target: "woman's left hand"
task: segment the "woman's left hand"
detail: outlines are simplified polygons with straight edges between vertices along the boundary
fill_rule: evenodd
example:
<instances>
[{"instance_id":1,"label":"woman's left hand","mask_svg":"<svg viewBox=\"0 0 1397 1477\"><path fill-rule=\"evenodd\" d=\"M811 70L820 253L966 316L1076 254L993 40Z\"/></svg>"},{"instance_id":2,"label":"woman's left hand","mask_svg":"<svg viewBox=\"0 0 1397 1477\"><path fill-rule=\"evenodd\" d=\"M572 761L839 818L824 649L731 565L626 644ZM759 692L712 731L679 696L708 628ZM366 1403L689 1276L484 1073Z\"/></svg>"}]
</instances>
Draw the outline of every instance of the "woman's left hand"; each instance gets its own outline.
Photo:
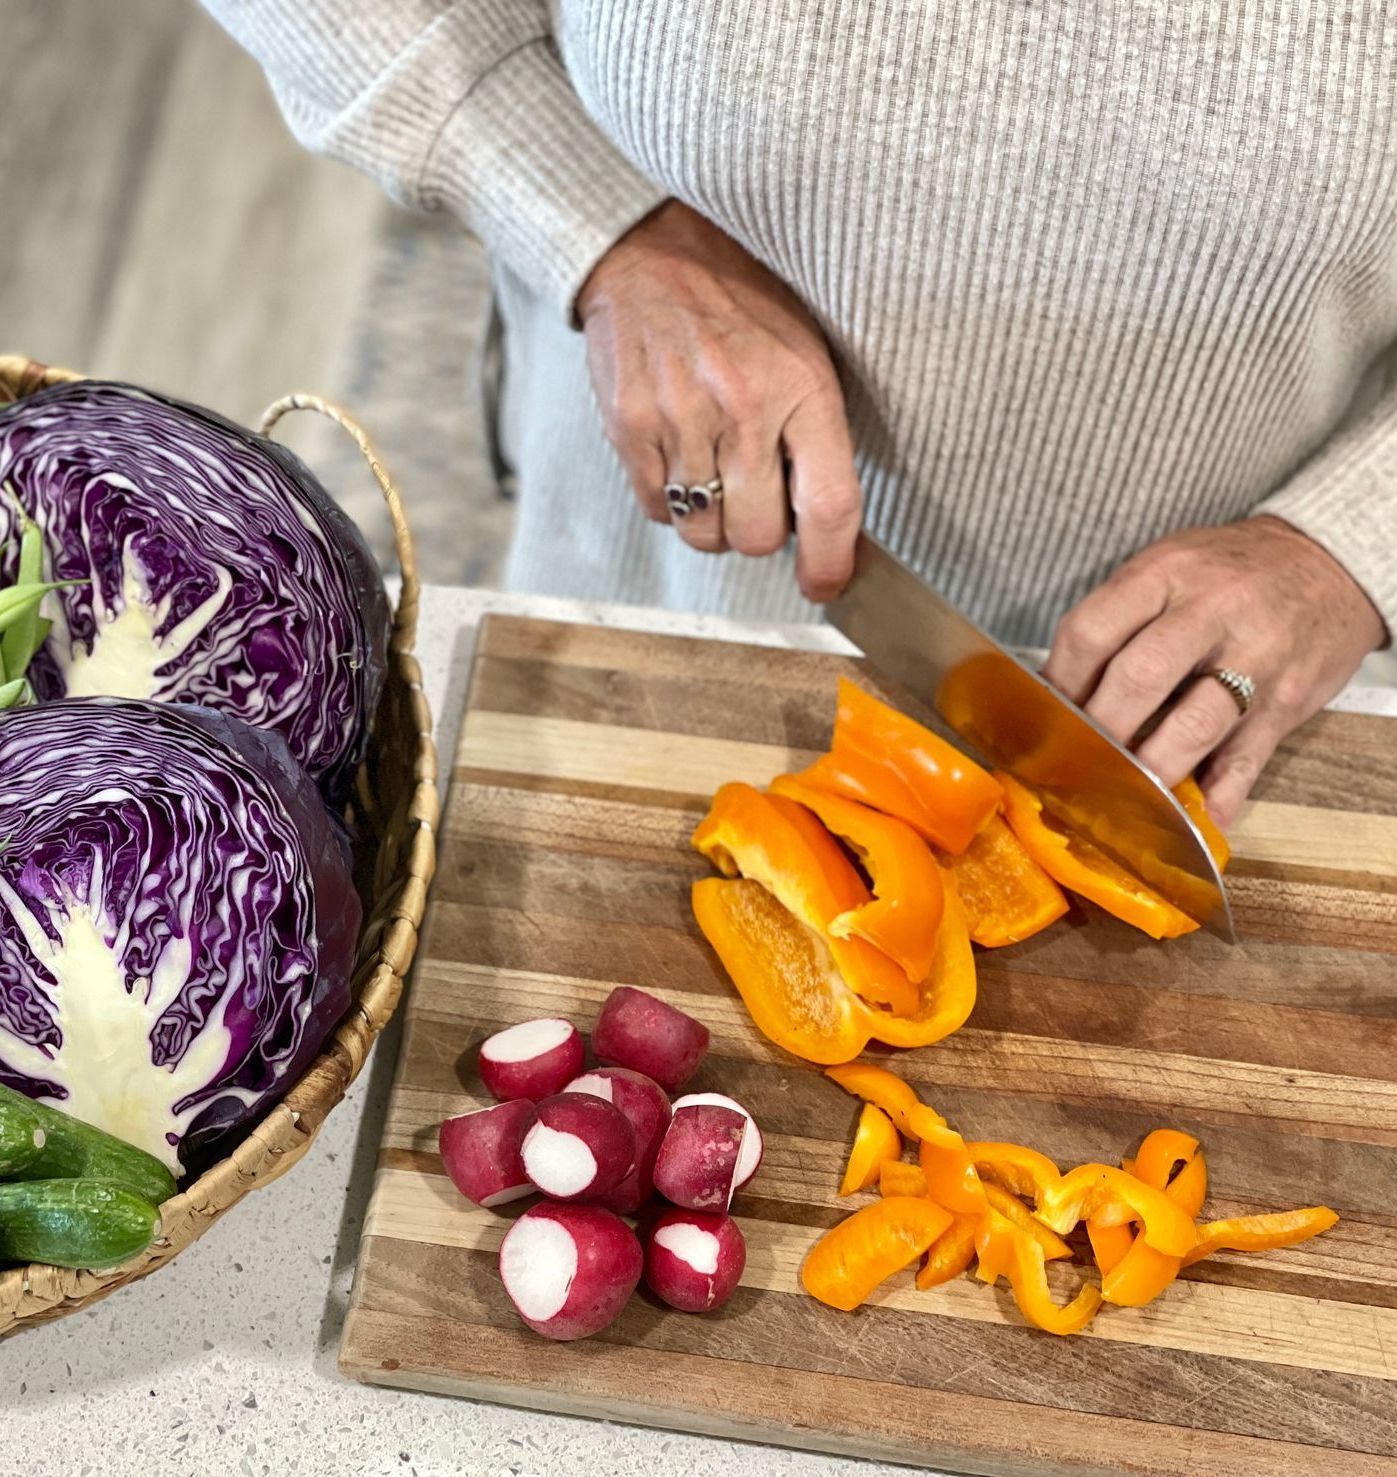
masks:
<instances>
[{"instance_id":1,"label":"woman's left hand","mask_svg":"<svg viewBox=\"0 0 1397 1477\"><path fill-rule=\"evenodd\" d=\"M1044 674L1120 741L1128 744L1183 682L1211 668L1231 669L1252 679L1256 695L1245 716L1227 688L1213 677L1198 675L1136 751L1169 786L1198 769L1209 810L1224 827L1232 821L1279 742L1341 690L1366 655L1386 640L1385 622L1360 586L1324 548L1282 520L1262 515L1227 525L1189 529L1146 547L1061 619Z\"/></svg>"}]
</instances>

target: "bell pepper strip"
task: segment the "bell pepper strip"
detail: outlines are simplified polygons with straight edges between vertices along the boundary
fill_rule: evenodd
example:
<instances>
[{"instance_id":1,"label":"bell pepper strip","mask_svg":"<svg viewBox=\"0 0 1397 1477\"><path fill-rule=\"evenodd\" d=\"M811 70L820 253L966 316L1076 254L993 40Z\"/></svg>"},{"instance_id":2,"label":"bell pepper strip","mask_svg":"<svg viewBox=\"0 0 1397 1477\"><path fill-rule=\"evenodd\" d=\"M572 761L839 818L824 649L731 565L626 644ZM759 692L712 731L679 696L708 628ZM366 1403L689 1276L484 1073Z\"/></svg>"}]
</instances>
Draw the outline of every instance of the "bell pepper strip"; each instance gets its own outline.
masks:
<instances>
[{"instance_id":1,"label":"bell pepper strip","mask_svg":"<svg viewBox=\"0 0 1397 1477\"><path fill-rule=\"evenodd\" d=\"M931 1113L938 1125L944 1126L944 1120L923 1105L914 1089L900 1077L886 1069L869 1063L853 1062L828 1068L824 1074L846 1091L883 1110L902 1134L912 1139L917 1136L913 1123L915 1117Z\"/></svg>"},{"instance_id":2,"label":"bell pepper strip","mask_svg":"<svg viewBox=\"0 0 1397 1477\"><path fill-rule=\"evenodd\" d=\"M941 861L953 877L967 916L971 939L982 947L995 948L1020 942L1036 934L1067 913L1069 902L1060 887L1030 855L1001 816L993 815L959 856L943 855Z\"/></svg>"},{"instance_id":3,"label":"bell pepper strip","mask_svg":"<svg viewBox=\"0 0 1397 1477\"><path fill-rule=\"evenodd\" d=\"M883 1197L927 1194L926 1178L919 1166L890 1158L879 1165L879 1192Z\"/></svg>"},{"instance_id":4,"label":"bell pepper strip","mask_svg":"<svg viewBox=\"0 0 1397 1477\"><path fill-rule=\"evenodd\" d=\"M869 1011L842 979L827 945L817 932L801 923L759 883L740 879L707 878L694 883L691 895L694 918L738 991L756 1027L773 1043L808 1061L823 1065L853 1061L869 1040Z\"/></svg>"},{"instance_id":5,"label":"bell pepper strip","mask_svg":"<svg viewBox=\"0 0 1397 1477\"><path fill-rule=\"evenodd\" d=\"M997 777L1003 788L1006 820L1033 860L1064 887L1083 896L1125 922L1158 939L1176 937L1196 930L1200 925L1147 886L1084 836L1061 829L1045 812L1041 798L1012 777L1002 773Z\"/></svg>"},{"instance_id":6,"label":"bell pepper strip","mask_svg":"<svg viewBox=\"0 0 1397 1477\"><path fill-rule=\"evenodd\" d=\"M1014 1253L1009 1272L1014 1298L1021 1314L1028 1322L1047 1332L1062 1336L1078 1333L1094 1318L1102 1303L1102 1294L1094 1284L1085 1283L1069 1303L1061 1307L1054 1302L1047 1279L1043 1247L1030 1236L1018 1235L1014 1243Z\"/></svg>"},{"instance_id":7,"label":"bell pepper strip","mask_svg":"<svg viewBox=\"0 0 1397 1477\"><path fill-rule=\"evenodd\" d=\"M1146 1136L1131 1164L1130 1173L1150 1187L1161 1191L1193 1219L1200 1211L1206 1191L1206 1166L1195 1137L1174 1129L1156 1129ZM1126 1252L1109 1268L1103 1267L1102 1294L1105 1301L1121 1306L1145 1306L1161 1294L1176 1278L1183 1264L1183 1258L1165 1253L1148 1244L1144 1237L1135 1237Z\"/></svg>"},{"instance_id":8,"label":"bell pepper strip","mask_svg":"<svg viewBox=\"0 0 1397 1477\"><path fill-rule=\"evenodd\" d=\"M1103 1276L1115 1268L1129 1252L1136 1239L1133 1227L1127 1223L1104 1225L1094 1219L1086 1221L1088 1237L1095 1261Z\"/></svg>"},{"instance_id":9,"label":"bell pepper strip","mask_svg":"<svg viewBox=\"0 0 1397 1477\"><path fill-rule=\"evenodd\" d=\"M1204 1157L1201 1152L1179 1169L1167 1186L1170 1197L1188 1214L1196 1220L1200 1213L1207 1193L1208 1179Z\"/></svg>"},{"instance_id":10,"label":"bell pepper strip","mask_svg":"<svg viewBox=\"0 0 1397 1477\"><path fill-rule=\"evenodd\" d=\"M1053 1161L1036 1150L1012 1143L980 1141L967 1143L967 1148L978 1172L983 1179L996 1182L1016 1195L1036 1198L1062 1177Z\"/></svg>"},{"instance_id":11,"label":"bell pepper strip","mask_svg":"<svg viewBox=\"0 0 1397 1477\"><path fill-rule=\"evenodd\" d=\"M931 970L918 986L918 1003L910 1013L903 1015L869 1009L872 1037L893 1047L910 1048L934 1044L960 1029L973 1011L977 996L977 971L965 915L953 880L947 875L944 880L944 910Z\"/></svg>"},{"instance_id":12,"label":"bell pepper strip","mask_svg":"<svg viewBox=\"0 0 1397 1477\"><path fill-rule=\"evenodd\" d=\"M1197 1154L1199 1146L1197 1139L1179 1130L1167 1129L1156 1129L1146 1136L1137 1152L1130 1173L1155 1189L1165 1189L1173 1176L1175 1168L1191 1162Z\"/></svg>"},{"instance_id":13,"label":"bell pepper strip","mask_svg":"<svg viewBox=\"0 0 1397 1477\"><path fill-rule=\"evenodd\" d=\"M893 959L913 983L921 981L931 970L944 905L941 869L923 839L903 821L805 783L790 775L775 779L768 792L803 805L853 852L871 879L874 899L837 915L829 926L835 938L859 937Z\"/></svg>"},{"instance_id":14,"label":"bell pepper strip","mask_svg":"<svg viewBox=\"0 0 1397 1477\"><path fill-rule=\"evenodd\" d=\"M1189 1266L1219 1250L1250 1251L1270 1250L1303 1242L1331 1228L1340 1218L1331 1208L1320 1206L1281 1212L1209 1222L1199 1227L1197 1245L1184 1256L1184 1265Z\"/></svg>"},{"instance_id":15,"label":"bell pepper strip","mask_svg":"<svg viewBox=\"0 0 1397 1477\"><path fill-rule=\"evenodd\" d=\"M1072 1170L1038 1196L1037 1216L1059 1234L1066 1234L1080 1221L1094 1218L1106 1225L1121 1224L1129 1220L1140 1221L1142 1238L1150 1245L1172 1256L1184 1256L1196 1245L1197 1235L1193 1219L1164 1194L1120 1169L1104 1164L1089 1163Z\"/></svg>"},{"instance_id":16,"label":"bell pepper strip","mask_svg":"<svg viewBox=\"0 0 1397 1477\"><path fill-rule=\"evenodd\" d=\"M810 1295L833 1307L848 1311L862 1304L882 1282L924 1254L953 1222L950 1213L923 1196L900 1196L877 1200L863 1207L824 1234L807 1254L801 1269L801 1284Z\"/></svg>"},{"instance_id":17,"label":"bell pepper strip","mask_svg":"<svg viewBox=\"0 0 1397 1477\"><path fill-rule=\"evenodd\" d=\"M793 776L797 781L903 821L927 842L934 844L942 832L934 815L903 777L878 759L850 748L821 755L806 768Z\"/></svg>"},{"instance_id":18,"label":"bell pepper strip","mask_svg":"<svg viewBox=\"0 0 1397 1477\"><path fill-rule=\"evenodd\" d=\"M928 1122L918 1122L918 1159L927 1181L927 1193L935 1201L955 1214L986 1215L989 1210L988 1199L964 1140L960 1134L949 1128Z\"/></svg>"},{"instance_id":19,"label":"bell pepper strip","mask_svg":"<svg viewBox=\"0 0 1397 1477\"><path fill-rule=\"evenodd\" d=\"M994 1286L1001 1276L1008 1276L1012 1269L1017 1243L1022 1235L1012 1222L1000 1211L987 1205L987 1209L978 1219L975 1243L977 1260L975 1276L988 1286Z\"/></svg>"},{"instance_id":20,"label":"bell pepper strip","mask_svg":"<svg viewBox=\"0 0 1397 1477\"><path fill-rule=\"evenodd\" d=\"M800 922L822 934L847 985L863 998L909 1014L918 1004L918 989L892 960L860 938L836 938L829 929L835 917L871 901L871 893L844 852L815 817L791 800L765 794L744 783L729 783L718 789L707 815L693 834L693 845L728 877L739 876L762 883Z\"/></svg>"},{"instance_id":21,"label":"bell pepper strip","mask_svg":"<svg viewBox=\"0 0 1397 1477\"><path fill-rule=\"evenodd\" d=\"M854 1139L838 1193L842 1197L867 1189L878 1180L882 1163L901 1159L902 1142L889 1116L875 1105L865 1104L861 1110Z\"/></svg>"},{"instance_id":22,"label":"bell pepper strip","mask_svg":"<svg viewBox=\"0 0 1397 1477\"><path fill-rule=\"evenodd\" d=\"M936 834L931 838L946 851L960 853L1000 804L999 786L987 772L931 730L869 694L847 679L840 680L832 753L856 752L879 762L901 777L930 813Z\"/></svg>"},{"instance_id":23,"label":"bell pepper strip","mask_svg":"<svg viewBox=\"0 0 1397 1477\"><path fill-rule=\"evenodd\" d=\"M976 1238L982 1217L961 1215L954 1218L950 1227L933 1243L915 1277L915 1284L918 1289L925 1290L949 1282L966 1271L976 1256Z\"/></svg>"},{"instance_id":24,"label":"bell pepper strip","mask_svg":"<svg viewBox=\"0 0 1397 1477\"><path fill-rule=\"evenodd\" d=\"M1195 779L1190 776L1179 782L1174 788L1173 793L1198 829L1220 870L1225 869L1230 859L1230 844L1208 811L1202 792Z\"/></svg>"},{"instance_id":25,"label":"bell pepper strip","mask_svg":"<svg viewBox=\"0 0 1397 1477\"><path fill-rule=\"evenodd\" d=\"M1012 1224L1016 1230L1035 1239L1043 1249L1046 1260L1069 1258L1073 1255L1072 1248L1056 1233L1043 1224L1015 1194L992 1182L982 1182L984 1192L990 1206Z\"/></svg>"}]
</instances>

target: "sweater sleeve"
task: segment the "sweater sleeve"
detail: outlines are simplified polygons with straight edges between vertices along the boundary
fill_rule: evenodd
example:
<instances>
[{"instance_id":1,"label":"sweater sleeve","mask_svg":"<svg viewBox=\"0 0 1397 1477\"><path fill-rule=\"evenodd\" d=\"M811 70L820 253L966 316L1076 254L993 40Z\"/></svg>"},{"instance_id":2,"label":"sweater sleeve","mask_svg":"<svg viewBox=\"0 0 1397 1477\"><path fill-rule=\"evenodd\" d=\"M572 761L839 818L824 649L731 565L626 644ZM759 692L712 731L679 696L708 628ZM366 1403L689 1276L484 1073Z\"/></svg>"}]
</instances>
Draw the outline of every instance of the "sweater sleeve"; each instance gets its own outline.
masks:
<instances>
[{"instance_id":1,"label":"sweater sleeve","mask_svg":"<svg viewBox=\"0 0 1397 1477\"><path fill-rule=\"evenodd\" d=\"M363 169L403 203L428 210L449 209L532 288L565 314L595 264L616 240L660 203L667 193L632 166L586 113L554 48L545 0L203 0L217 19L262 65L289 125L303 145Z\"/></svg>"},{"instance_id":2,"label":"sweater sleeve","mask_svg":"<svg viewBox=\"0 0 1397 1477\"><path fill-rule=\"evenodd\" d=\"M1389 639L1397 636L1397 384L1393 386L1364 414L1345 427L1282 486L1252 510L1254 514L1267 514L1283 519L1319 543L1341 563L1366 592L1387 624Z\"/></svg>"}]
</instances>

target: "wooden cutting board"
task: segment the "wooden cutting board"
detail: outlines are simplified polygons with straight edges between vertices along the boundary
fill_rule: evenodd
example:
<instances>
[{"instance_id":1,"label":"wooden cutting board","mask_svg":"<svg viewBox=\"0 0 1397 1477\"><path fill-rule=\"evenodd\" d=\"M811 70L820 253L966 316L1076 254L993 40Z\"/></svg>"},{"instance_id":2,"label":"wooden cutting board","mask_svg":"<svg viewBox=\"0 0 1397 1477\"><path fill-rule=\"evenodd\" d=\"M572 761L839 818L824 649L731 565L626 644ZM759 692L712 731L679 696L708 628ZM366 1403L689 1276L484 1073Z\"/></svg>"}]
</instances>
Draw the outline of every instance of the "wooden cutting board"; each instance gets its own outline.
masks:
<instances>
[{"instance_id":1,"label":"wooden cutting board","mask_svg":"<svg viewBox=\"0 0 1397 1477\"><path fill-rule=\"evenodd\" d=\"M1119 1156L1155 1125L1177 1124L1203 1139L1216 1187L1206 1213L1221 1216L1328 1202L1344 1217L1335 1231L1305 1246L1255 1257L1229 1254L1199 1265L1147 1310L1105 1309L1088 1335L1063 1340L1023 1327L1008 1295L963 1280L926 1294L901 1275L856 1315L839 1314L802 1295L796 1269L816 1234L850 1209L834 1195L857 1104L816 1071L758 1035L690 918L688 885L707 869L686 843L714 788L728 778L763 783L827 743L841 658L491 616L482 630L425 931L341 1355L342 1369L359 1379L656 1425L982 1472L1397 1473L1397 720L1328 713L1313 720L1273 763L1236 837L1230 887L1243 942L1231 948L1206 935L1159 945L1083 904L1038 939L979 957L980 1003L959 1035L893 1062L967 1136L1031 1143L1064 1165ZM549 1344L517 1324L496 1276L495 1253L508 1219L468 1206L445 1178L434 1146L440 1119L483 1103L473 1052L482 1037L526 1016L568 1015L585 1029L610 988L624 982L657 992L707 1022L714 1046L695 1088L723 1090L748 1103L766 1132L766 1163L734 1207L750 1244L744 1284L723 1312L698 1319L638 1296L606 1334L575 1345Z\"/></svg>"}]
</instances>

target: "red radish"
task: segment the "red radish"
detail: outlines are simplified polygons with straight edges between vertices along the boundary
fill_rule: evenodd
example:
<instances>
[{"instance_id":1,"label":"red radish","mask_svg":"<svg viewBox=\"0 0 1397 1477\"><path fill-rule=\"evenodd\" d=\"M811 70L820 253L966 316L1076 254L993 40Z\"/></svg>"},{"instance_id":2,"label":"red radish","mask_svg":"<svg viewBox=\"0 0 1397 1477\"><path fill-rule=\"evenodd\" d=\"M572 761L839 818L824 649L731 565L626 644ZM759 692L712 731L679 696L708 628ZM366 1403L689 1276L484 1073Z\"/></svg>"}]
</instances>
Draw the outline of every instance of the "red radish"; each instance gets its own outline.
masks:
<instances>
[{"instance_id":1,"label":"red radish","mask_svg":"<svg viewBox=\"0 0 1397 1477\"><path fill-rule=\"evenodd\" d=\"M478 1062L482 1082L491 1095L503 1101L523 1098L534 1102L559 1092L584 1067L585 1053L582 1036L570 1022L555 1017L524 1021L489 1037L480 1045Z\"/></svg>"},{"instance_id":2,"label":"red radish","mask_svg":"<svg viewBox=\"0 0 1397 1477\"><path fill-rule=\"evenodd\" d=\"M709 1030L690 1016L651 995L631 987L619 986L608 996L593 1026L592 1047L600 1061L633 1069L652 1078L668 1091L675 1091L695 1073L709 1045Z\"/></svg>"},{"instance_id":3,"label":"red radish","mask_svg":"<svg viewBox=\"0 0 1397 1477\"><path fill-rule=\"evenodd\" d=\"M534 1192L534 1188L525 1171L520 1152L523 1140L536 1121L535 1105L522 1098L446 1119L439 1129L439 1147L445 1168L456 1188L467 1198L484 1207L495 1207Z\"/></svg>"},{"instance_id":4,"label":"red radish","mask_svg":"<svg viewBox=\"0 0 1397 1477\"><path fill-rule=\"evenodd\" d=\"M589 1093L613 1103L628 1118L635 1136L636 1163L631 1172L614 1191L599 1198L600 1203L620 1214L631 1214L647 1201L653 1191L653 1165L671 1115L669 1099L661 1087L643 1074L619 1067L599 1067L578 1077L568 1084L565 1091Z\"/></svg>"},{"instance_id":5,"label":"red radish","mask_svg":"<svg viewBox=\"0 0 1397 1477\"><path fill-rule=\"evenodd\" d=\"M537 1121L523 1139L521 1154L525 1172L536 1187L556 1200L569 1201L602 1195L616 1188L635 1166L637 1157L635 1136L628 1120L615 1105L588 1093L567 1092L546 1098L536 1105Z\"/></svg>"},{"instance_id":6,"label":"red radish","mask_svg":"<svg viewBox=\"0 0 1397 1477\"><path fill-rule=\"evenodd\" d=\"M721 1105L695 1104L676 1109L662 1142L654 1169L654 1184L661 1194L676 1204L692 1210L726 1210L732 1198L737 1167L748 1120L743 1113Z\"/></svg>"},{"instance_id":7,"label":"red radish","mask_svg":"<svg viewBox=\"0 0 1397 1477\"><path fill-rule=\"evenodd\" d=\"M650 1289L668 1305L687 1312L706 1312L725 1304L739 1283L746 1261L745 1240L736 1222L727 1215L675 1209L662 1214L650 1228L645 1245L645 1280Z\"/></svg>"},{"instance_id":8,"label":"red radish","mask_svg":"<svg viewBox=\"0 0 1397 1477\"><path fill-rule=\"evenodd\" d=\"M558 1340L578 1339L596 1333L616 1319L637 1284L643 1266L643 1254L635 1234L618 1216L595 1205L546 1203L532 1207L517 1219L501 1243L499 1264L505 1290L523 1321L542 1336Z\"/></svg>"},{"instance_id":9,"label":"red radish","mask_svg":"<svg viewBox=\"0 0 1397 1477\"><path fill-rule=\"evenodd\" d=\"M696 1093L677 1098L672 1106L674 1111L693 1105L721 1106L742 1114L748 1121L738 1160L734 1189L741 1188L754 1176L763 1158L764 1146L762 1135L750 1112L734 1099L718 1093Z\"/></svg>"}]
</instances>

